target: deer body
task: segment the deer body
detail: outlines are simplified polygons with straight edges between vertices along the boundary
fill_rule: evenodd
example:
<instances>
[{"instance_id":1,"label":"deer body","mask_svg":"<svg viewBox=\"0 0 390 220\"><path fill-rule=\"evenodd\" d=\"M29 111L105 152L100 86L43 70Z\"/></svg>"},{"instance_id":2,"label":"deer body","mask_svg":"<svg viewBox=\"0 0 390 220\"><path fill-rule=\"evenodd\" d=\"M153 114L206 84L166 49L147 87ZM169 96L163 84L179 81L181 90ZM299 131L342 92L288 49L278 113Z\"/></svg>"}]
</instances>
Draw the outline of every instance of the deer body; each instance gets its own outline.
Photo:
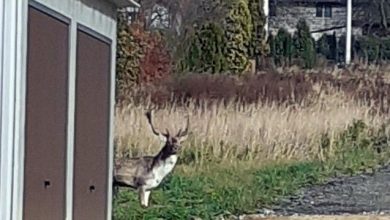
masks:
<instances>
[{"instance_id":1,"label":"deer body","mask_svg":"<svg viewBox=\"0 0 390 220\"><path fill-rule=\"evenodd\" d=\"M132 158L126 161L122 161L120 165L116 166L115 175L115 182L123 186L127 186L132 188L137 189L142 186L146 190L151 190L159 186L163 179L170 173L171 173L177 163L178 157L177 155L171 155L164 159L150 157Z\"/></svg>"},{"instance_id":2,"label":"deer body","mask_svg":"<svg viewBox=\"0 0 390 220\"><path fill-rule=\"evenodd\" d=\"M152 124L151 113L147 113L146 115L151 126L153 133L161 139L165 143L164 146L156 156L145 156L141 157L124 159L116 161L114 173L114 186L121 186L128 187L138 190L140 202L143 207L148 207L150 192L154 189L159 186L167 175L172 172L178 160L178 151L180 147L180 142L184 140L187 136L188 130L188 119L187 122L187 126L184 132L179 131L177 135L172 137L169 133L163 134L157 131Z\"/></svg>"},{"instance_id":3,"label":"deer body","mask_svg":"<svg viewBox=\"0 0 390 220\"><path fill-rule=\"evenodd\" d=\"M167 175L172 172L172 171L176 165L178 158L178 156L176 155L171 155L163 161L161 161L154 169L153 168L151 173L152 177L150 180L146 181L145 187L146 185L147 189L152 189L158 186Z\"/></svg>"}]
</instances>

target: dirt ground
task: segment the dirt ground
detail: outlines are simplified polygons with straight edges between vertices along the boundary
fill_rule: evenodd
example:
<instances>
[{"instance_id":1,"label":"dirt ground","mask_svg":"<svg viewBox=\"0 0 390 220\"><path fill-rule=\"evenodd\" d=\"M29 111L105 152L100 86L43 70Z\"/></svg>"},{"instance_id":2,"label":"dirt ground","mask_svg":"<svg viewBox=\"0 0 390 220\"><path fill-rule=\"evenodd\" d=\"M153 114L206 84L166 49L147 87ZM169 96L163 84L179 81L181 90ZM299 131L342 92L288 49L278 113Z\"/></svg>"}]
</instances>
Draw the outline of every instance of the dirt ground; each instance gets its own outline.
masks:
<instances>
[{"instance_id":1,"label":"dirt ground","mask_svg":"<svg viewBox=\"0 0 390 220\"><path fill-rule=\"evenodd\" d=\"M276 215L290 216L295 214L312 215L329 215L342 214L381 213L390 214L390 166L387 166L372 173L368 173L354 176L343 177L332 179L325 184L311 187L304 189L296 195L282 200L280 204L272 209Z\"/></svg>"},{"instance_id":2,"label":"dirt ground","mask_svg":"<svg viewBox=\"0 0 390 220\"><path fill-rule=\"evenodd\" d=\"M261 211L256 215L251 215L239 218L245 220L386 220L390 220L390 166L386 166L372 173L367 173L355 176L348 176L331 179L326 183L322 185L313 186L303 189L295 195L288 198L282 199L278 205L269 210ZM377 215L379 213L382 215Z\"/></svg>"}]
</instances>

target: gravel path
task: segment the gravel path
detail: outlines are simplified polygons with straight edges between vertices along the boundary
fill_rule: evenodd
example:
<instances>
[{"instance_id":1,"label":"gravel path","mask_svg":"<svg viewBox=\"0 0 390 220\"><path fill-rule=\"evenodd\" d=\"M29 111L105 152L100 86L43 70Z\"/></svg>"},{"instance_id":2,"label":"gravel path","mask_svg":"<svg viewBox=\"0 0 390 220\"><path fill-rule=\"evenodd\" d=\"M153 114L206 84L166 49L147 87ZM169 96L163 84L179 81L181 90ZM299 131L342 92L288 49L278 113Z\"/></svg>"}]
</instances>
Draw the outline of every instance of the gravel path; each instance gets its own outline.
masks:
<instances>
[{"instance_id":1,"label":"gravel path","mask_svg":"<svg viewBox=\"0 0 390 220\"><path fill-rule=\"evenodd\" d=\"M328 215L351 214L376 213L390 214L390 166L386 167L382 168L371 174L363 174L351 177L341 177L333 179L322 185L309 187L304 189L293 197L282 200L278 207L275 207L271 213L275 215L294 215L298 214L311 215Z\"/></svg>"},{"instance_id":2,"label":"gravel path","mask_svg":"<svg viewBox=\"0 0 390 220\"><path fill-rule=\"evenodd\" d=\"M390 216L384 216L364 215L366 216L360 215L353 215L333 216L317 215L315 216L312 215L308 216L279 216L281 217L267 216L262 217L256 216L248 216L244 218L240 219L243 220L389 220Z\"/></svg>"}]
</instances>

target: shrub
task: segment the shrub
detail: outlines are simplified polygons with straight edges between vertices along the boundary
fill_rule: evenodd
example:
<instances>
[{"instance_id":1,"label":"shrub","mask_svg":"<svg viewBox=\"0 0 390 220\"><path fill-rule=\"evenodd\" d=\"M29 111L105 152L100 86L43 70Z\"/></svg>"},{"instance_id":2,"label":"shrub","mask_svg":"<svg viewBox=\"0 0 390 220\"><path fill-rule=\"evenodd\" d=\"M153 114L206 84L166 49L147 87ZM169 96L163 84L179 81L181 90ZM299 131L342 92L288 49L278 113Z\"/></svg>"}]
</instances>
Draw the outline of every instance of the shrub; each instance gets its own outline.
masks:
<instances>
[{"instance_id":1,"label":"shrub","mask_svg":"<svg viewBox=\"0 0 390 220\"><path fill-rule=\"evenodd\" d=\"M293 47L293 43L291 34L288 33L288 31L282 28L283 29L280 29L275 37L270 38L271 50L271 55L276 65L290 64L291 62L292 57L294 49Z\"/></svg>"},{"instance_id":2,"label":"shrub","mask_svg":"<svg viewBox=\"0 0 390 220\"><path fill-rule=\"evenodd\" d=\"M372 36L361 36L357 38L352 35L352 45L351 58L361 58L369 62L377 62L383 60L390 60L390 38L380 38ZM339 36L338 42L335 33L332 35L323 35L316 43L317 53L322 55L328 59L335 60L339 62L344 62L345 57L346 37L345 35Z\"/></svg>"},{"instance_id":3,"label":"shrub","mask_svg":"<svg viewBox=\"0 0 390 220\"><path fill-rule=\"evenodd\" d=\"M131 30L125 18L125 14L119 13L118 16L117 46L117 51L116 58L117 56L116 69L116 99L120 100L127 96L132 87L138 82L140 73L139 68L141 58L143 54L142 46L139 44L140 39L136 38L140 35L134 35Z\"/></svg>"},{"instance_id":4,"label":"shrub","mask_svg":"<svg viewBox=\"0 0 390 220\"><path fill-rule=\"evenodd\" d=\"M271 52L270 54L275 64L279 66L287 64L291 66L292 58L296 58L300 61L301 65L305 68L312 68L316 63L316 57L317 53L324 53L329 57L332 55L330 45L335 39L329 39L324 38L319 41L317 47L314 38L312 38L309 28L304 19L300 19L297 25L297 29L293 37L283 28L279 29L279 30L276 36L270 36L269 41L270 48Z\"/></svg>"},{"instance_id":5,"label":"shrub","mask_svg":"<svg viewBox=\"0 0 390 220\"><path fill-rule=\"evenodd\" d=\"M188 74L180 78L167 80L133 91L132 95L128 96L127 103L142 104L146 102L158 106L163 106L167 104L176 104L174 106L187 105L191 99L195 104L202 103L206 103L210 101L223 102L240 101L240 103L248 104L255 103L272 103L277 105L294 104L311 105L307 98L318 85L322 85L320 90L325 93L331 92L333 89L344 92L347 97L366 104L371 107L370 113L390 113L390 85L383 76L379 73L372 72L368 74L369 70L363 69L352 74L347 69L336 76L329 73L314 74L311 72L303 73L301 72L297 73L279 74L271 72L255 75L245 75L240 77L228 75ZM147 100L149 96L152 100Z\"/></svg>"},{"instance_id":6,"label":"shrub","mask_svg":"<svg viewBox=\"0 0 390 220\"><path fill-rule=\"evenodd\" d=\"M265 37L266 33L264 28L266 23L266 19L264 11L262 10L263 8L264 1L262 0L249 0L248 5L250 12L253 25L250 44L249 53L250 57L256 57L264 55L267 55L270 51L269 45L265 41Z\"/></svg>"},{"instance_id":7,"label":"shrub","mask_svg":"<svg viewBox=\"0 0 390 220\"><path fill-rule=\"evenodd\" d=\"M224 26L226 41L226 56L229 71L236 73L241 73L246 69L249 64L248 55L248 50L250 43L252 32L252 21L250 12L248 6L247 0L233 0L229 5L229 11L226 17L224 22Z\"/></svg>"},{"instance_id":8,"label":"shrub","mask_svg":"<svg viewBox=\"0 0 390 220\"><path fill-rule=\"evenodd\" d=\"M382 55L383 59L388 60L390 60L390 38L385 38L387 39L383 39L382 42L382 49L381 47Z\"/></svg>"},{"instance_id":9,"label":"shrub","mask_svg":"<svg viewBox=\"0 0 390 220\"><path fill-rule=\"evenodd\" d=\"M337 54L337 39L335 33L332 35L328 35L324 34L317 42L317 53L322 55L326 58L328 59L335 60L337 57L336 52Z\"/></svg>"},{"instance_id":10,"label":"shrub","mask_svg":"<svg viewBox=\"0 0 390 220\"><path fill-rule=\"evenodd\" d=\"M295 35L294 33L294 38L295 56L303 60L305 69L306 68L311 68L315 65L316 57L315 44L315 40L311 37L310 30L305 20L304 19L300 19L297 24L297 29Z\"/></svg>"},{"instance_id":11,"label":"shrub","mask_svg":"<svg viewBox=\"0 0 390 220\"><path fill-rule=\"evenodd\" d=\"M304 74L281 75L273 73L266 73L268 74L250 75L239 77L224 75L194 74L189 74L180 78L160 83L158 85L149 87L132 95L133 101L137 104L140 102L150 102L145 97L151 96L151 103L161 107L168 103L175 103L175 105L187 105L190 100L196 103L218 102L227 103L234 101L239 101L243 103L273 103L283 105L289 103L297 103L301 104L312 90L312 86L310 79L306 79Z\"/></svg>"},{"instance_id":12,"label":"shrub","mask_svg":"<svg viewBox=\"0 0 390 220\"><path fill-rule=\"evenodd\" d=\"M163 39L158 33L146 31L142 24L135 22L129 25L125 16L125 14L119 13L118 18L118 27L117 58L116 69L117 73L116 80L116 99L119 102L129 96L131 90L136 84L149 83L165 77L169 75L171 70L171 58Z\"/></svg>"},{"instance_id":13,"label":"shrub","mask_svg":"<svg viewBox=\"0 0 390 220\"><path fill-rule=\"evenodd\" d=\"M253 55L260 52L261 46L251 42L253 34L253 29L251 13L249 9L247 0L233 0L226 2L220 4L226 11L221 22L216 21L210 22L200 25L194 32L192 37L190 37L190 42L188 47L184 47L185 53L180 62L181 71L204 72L220 73L222 72L241 73L246 70L249 64L249 57L250 51ZM256 39L260 41L260 33ZM258 24L257 28L260 28L261 24ZM259 46L256 50L254 46ZM250 50L251 46L254 49Z\"/></svg>"},{"instance_id":14,"label":"shrub","mask_svg":"<svg viewBox=\"0 0 390 220\"><path fill-rule=\"evenodd\" d=\"M225 71L228 67L225 55L226 50L225 45L226 45L225 41L224 32L222 28L218 25L214 23L209 23L204 25L197 31L192 39L188 50L182 62L182 70L187 70L193 72L205 72L216 73Z\"/></svg>"},{"instance_id":15,"label":"shrub","mask_svg":"<svg viewBox=\"0 0 390 220\"><path fill-rule=\"evenodd\" d=\"M148 45L144 49L144 55L141 59L139 69L140 67L140 72L139 83L147 83L151 82L165 78L169 76L171 72L171 56L166 47L164 41L162 37L156 34L149 34L145 39L145 45Z\"/></svg>"},{"instance_id":16,"label":"shrub","mask_svg":"<svg viewBox=\"0 0 390 220\"><path fill-rule=\"evenodd\" d=\"M389 60L390 58L390 38L379 38L372 36L362 36L357 39L355 44L354 47L359 57L363 58L369 62L376 62L382 60Z\"/></svg>"}]
</instances>

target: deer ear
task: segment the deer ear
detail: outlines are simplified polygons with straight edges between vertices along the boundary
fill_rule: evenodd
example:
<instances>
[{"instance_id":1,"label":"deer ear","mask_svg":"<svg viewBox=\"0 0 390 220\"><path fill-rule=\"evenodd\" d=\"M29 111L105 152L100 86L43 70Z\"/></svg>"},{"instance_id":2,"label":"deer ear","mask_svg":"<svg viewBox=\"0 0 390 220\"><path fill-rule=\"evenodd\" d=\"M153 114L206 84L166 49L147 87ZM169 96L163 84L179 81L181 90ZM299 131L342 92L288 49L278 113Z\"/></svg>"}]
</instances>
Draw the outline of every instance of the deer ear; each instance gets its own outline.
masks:
<instances>
[{"instance_id":1,"label":"deer ear","mask_svg":"<svg viewBox=\"0 0 390 220\"><path fill-rule=\"evenodd\" d=\"M170 137L170 133L168 129L166 127L166 133L161 133L160 132L159 137L162 142L164 142L168 141L169 137Z\"/></svg>"},{"instance_id":2,"label":"deer ear","mask_svg":"<svg viewBox=\"0 0 390 220\"><path fill-rule=\"evenodd\" d=\"M169 137L164 134L160 133L158 136L160 140L160 141L165 143L168 139L168 138Z\"/></svg>"}]
</instances>

